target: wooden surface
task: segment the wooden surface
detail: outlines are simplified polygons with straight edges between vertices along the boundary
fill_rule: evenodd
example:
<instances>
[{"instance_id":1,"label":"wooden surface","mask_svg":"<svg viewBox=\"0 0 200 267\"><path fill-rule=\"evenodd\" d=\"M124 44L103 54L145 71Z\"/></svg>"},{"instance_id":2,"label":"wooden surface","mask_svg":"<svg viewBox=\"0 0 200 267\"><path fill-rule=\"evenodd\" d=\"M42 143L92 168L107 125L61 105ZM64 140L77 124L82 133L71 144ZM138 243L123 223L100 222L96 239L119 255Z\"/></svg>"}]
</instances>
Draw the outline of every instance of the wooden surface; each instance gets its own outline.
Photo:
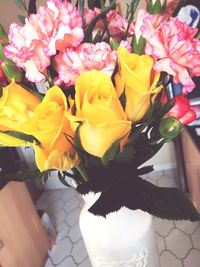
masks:
<instances>
[{"instance_id":1,"label":"wooden surface","mask_svg":"<svg viewBox=\"0 0 200 267\"><path fill-rule=\"evenodd\" d=\"M27 189L24 183L11 182L3 188L0 192L0 267L43 267L46 260L47 251L49 243L46 234L38 216L29 194Z\"/></svg>"},{"instance_id":2,"label":"wooden surface","mask_svg":"<svg viewBox=\"0 0 200 267\"><path fill-rule=\"evenodd\" d=\"M197 148L193 142L187 131L184 131L181 135L183 152L185 167L187 182L188 187L191 198L194 204L200 213L200 154Z\"/></svg>"}]
</instances>

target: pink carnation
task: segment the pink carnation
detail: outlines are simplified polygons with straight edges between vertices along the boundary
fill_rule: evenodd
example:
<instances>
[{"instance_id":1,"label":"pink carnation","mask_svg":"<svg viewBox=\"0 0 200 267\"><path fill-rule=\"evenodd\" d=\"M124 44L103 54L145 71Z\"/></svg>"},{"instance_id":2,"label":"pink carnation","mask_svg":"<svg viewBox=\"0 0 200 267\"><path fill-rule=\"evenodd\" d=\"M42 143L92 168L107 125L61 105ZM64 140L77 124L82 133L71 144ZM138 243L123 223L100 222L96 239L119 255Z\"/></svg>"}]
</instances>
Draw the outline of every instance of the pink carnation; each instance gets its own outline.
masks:
<instances>
[{"instance_id":1,"label":"pink carnation","mask_svg":"<svg viewBox=\"0 0 200 267\"><path fill-rule=\"evenodd\" d=\"M57 70L59 75L59 79L55 82L58 84L64 82L68 86L74 85L77 78L83 71L87 71L95 69L96 70L100 70L107 74L111 76L114 70L117 57L117 53L111 50L110 46L104 42L94 44L90 43L82 43L79 47L75 48L69 48L55 57L55 60L57 64Z\"/></svg>"},{"instance_id":2,"label":"pink carnation","mask_svg":"<svg viewBox=\"0 0 200 267\"><path fill-rule=\"evenodd\" d=\"M174 76L174 82L178 83L182 83L183 87L183 93L191 92L195 86L190 76L200 76L200 41L194 38L197 32L197 29L191 28L185 23L180 21L176 18L171 18L168 20L164 20L157 29L153 33L153 30L147 41L145 49L145 53L153 56L156 61L154 67L155 71L163 71L169 74ZM143 30L144 34L143 36L146 37L145 30Z\"/></svg>"},{"instance_id":3,"label":"pink carnation","mask_svg":"<svg viewBox=\"0 0 200 267\"><path fill-rule=\"evenodd\" d=\"M82 19L77 9L73 5L66 1L62 2L58 0L49 0L47 3L47 7L40 7L37 12L37 14L32 14L26 21L24 26L20 26L12 23L9 32L9 40L10 44L5 47L4 52L6 57L14 61L18 67L25 69L27 79L33 82L39 82L45 79L44 75L47 67L50 65L50 56L55 55L57 50L61 50L67 47L75 47L79 45L83 39Z\"/></svg>"},{"instance_id":4,"label":"pink carnation","mask_svg":"<svg viewBox=\"0 0 200 267\"><path fill-rule=\"evenodd\" d=\"M108 27L111 37L116 38L114 39L119 40L125 35L128 25L128 21L124 18L115 10L110 10L112 11L109 11L106 17L107 17L107 23ZM101 9L97 8L94 8L94 10L86 9L84 11L84 20L86 28L88 26L94 18L102 12ZM105 27L102 19L101 19L96 23L95 27L94 32L103 31ZM129 31L129 35L133 35L134 33L134 28L135 26L134 21L133 21L130 26Z\"/></svg>"},{"instance_id":5,"label":"pink carnation","mask_svg":"<svg viewBox=\"0 0 200 267\"><path fill-rule=\"evenodd\" d=\"M154 34L155 31L160 28L160 24L164 21L166 20L166 18L159 14L151 15L145 10L144 9L140 9L138 12L138 13L135 25L135 35L138 41L140 40L138 39L142 36L147 39L151 38L151 35Z\"/></svg>"}]
</instances>

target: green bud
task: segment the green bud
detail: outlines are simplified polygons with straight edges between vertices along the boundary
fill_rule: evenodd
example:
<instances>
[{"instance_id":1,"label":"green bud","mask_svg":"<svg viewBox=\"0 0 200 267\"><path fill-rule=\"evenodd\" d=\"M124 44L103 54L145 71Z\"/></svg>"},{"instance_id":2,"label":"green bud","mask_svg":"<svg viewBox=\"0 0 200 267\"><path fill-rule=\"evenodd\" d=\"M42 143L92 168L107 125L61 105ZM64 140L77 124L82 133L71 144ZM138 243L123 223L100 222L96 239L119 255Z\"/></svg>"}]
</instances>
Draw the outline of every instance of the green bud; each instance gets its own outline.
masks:
<instances>
[{"instance_id":1,"label":"green bud","mask_svg":"<svg viewBox=\"0 0 200 267\"><path fill-rule=\"evenodd\" d=\"M178 119L171 117L165 117L161 122L159 127L159 131L162 137L171 141L173 139L179 135L183 128L181 123Z\"/></svg>"},{"instance_id":2,"label":"green bud","mask_svg":"<svg viewBox=\"0 0 200 267\"><path fill-rule=\"evenodd\" d=\"M23 78L24 75L23 74L17 67L14 63L10 63L4 62L2 64L2 68L4 72L4 73L9 81L11 81L13 79L17 82L21 82Z\"/></svg>"},{"instance_id":3,"label":"green bud","mask_svg":"<svg viewBox=\"0 0 200 267\"><path fill-rule=\"evenodd\" d=\"M9 42L7 34L2 25L0 23L0 42L4 45L8 44Z\"/></svg>"}]
</instances>

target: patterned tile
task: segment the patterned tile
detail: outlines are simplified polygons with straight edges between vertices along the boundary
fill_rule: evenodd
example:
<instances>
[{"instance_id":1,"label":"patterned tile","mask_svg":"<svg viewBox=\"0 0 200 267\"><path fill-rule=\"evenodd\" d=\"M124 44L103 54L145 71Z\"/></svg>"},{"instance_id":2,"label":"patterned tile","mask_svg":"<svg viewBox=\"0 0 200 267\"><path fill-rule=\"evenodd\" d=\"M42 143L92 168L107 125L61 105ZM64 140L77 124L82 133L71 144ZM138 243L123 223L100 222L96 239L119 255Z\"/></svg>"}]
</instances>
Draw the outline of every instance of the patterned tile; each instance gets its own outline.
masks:
<instances>
[{"instance_id":1,"label":"patterned tile","mask_svg":"<svg viewBox=\"0 0 200 267\"><path fill-rule=\"evenodd\" d=\"M38 202L38 208L46 210L49 214L55 226L57 234L56 243L50 252L45 267L92 267L83 240L82 240L78 222L79 220L79 215L84 203L80 195L72 188L68 188L66 189L45 191ZM160 263L159 267L200 267L200 223L194 223L186 221L171 221L154 218L154 224L156 232L156 240ZM176 169L171 169L173 170L155 171L143 177L143 178L159 186L177 186L176 173Z\"/></svg>"},{"instance_id":2,"label":"patterned tile","mask_svg":"<svg viewBox=\"0 0 200 267\"><path fill-rule=\"evenodd\" d=\"M200 265L200 251L195 249L192 249L189 254L187 258L184 261L184 267L199 267Z\"/></svg>"},{"instance_id":3,"label":"patterned tile","mask_svg":"<svg viewBox=\"0 0 200 267\"><path fill-rule=\"evenodd\" d=\"M172 230L174 226L173 223L173 221L158 219L160 218L154 218L154 223L156 231L160 234L159 235L164 237L168 235Z\"/></svg>"},{"instance_id":4,"label":"patterned tile","mask_svg":"<svg viewBox=\"0 0 200 267\"><path fill-rule=\"evenodd\" d=\"M72 248L72 244L69 238L67 237L63 238L58 244L56 244L50 254L50 256L52 260L53 263L57 265L61 263L66 257L70 255Z\"/></svg>"},{"instance_id":5,"label":"patterned tile","mask_svg":"<svg viewBox=\"0 0 200 267\"><path fill-rule=\"evenodd\" d=\"M71 256L69 256L63 260L59 265L59 267L77 267L77 265L74 261L73 257Z\"/></svg>"},{"instance_id":6,"label":"patterned tile","mask_svg":"<svg viewBox=\"0 0 200 267\"><path fill-rule=\"evenodd\" d=\"M169 251L165 250L162 255L162 257L160 257L160 263L161 267L182 267L182 265L181 261L174 256L171 252L172 251ZM192 265L190 266L192 267Z\"/></svg>"},{"instance_id":7,"label":"patterned tile","mask_svg":"<svg viewBox=\"0 0 200 267\"><path fill-rule=\"evenodd\" d=\"M192 241L194 245L194 247L200 250L200 227L199 225L193 233L192 236Z\"/></svg>"},{"instance_id":8,"label":"patterned tile","mask_svg":"<svg viewBox=\"0 0 200 267\"><path fill-rule=\"evenodd\" d=\"M86 249L84 247L84 243L82 239L80 240L76 243L76 246L74 246L72 251L72 255L74 258L77 264L80 264L81 263L88 257Z\"/></svg>"},{"instance_id":9,"label":"patterned tile","mask_svg":"<svg viewBox=\"0 0 200 267\"><path fill-rule=\"evenodd\" d=\"M171 233L166 237L166 241L167 249L171 250L179 259L182 259L186 257L189 251L192 247L192 244L189 236L181 231L177 229L173 229Z\"/></svg>"}]
</instances>

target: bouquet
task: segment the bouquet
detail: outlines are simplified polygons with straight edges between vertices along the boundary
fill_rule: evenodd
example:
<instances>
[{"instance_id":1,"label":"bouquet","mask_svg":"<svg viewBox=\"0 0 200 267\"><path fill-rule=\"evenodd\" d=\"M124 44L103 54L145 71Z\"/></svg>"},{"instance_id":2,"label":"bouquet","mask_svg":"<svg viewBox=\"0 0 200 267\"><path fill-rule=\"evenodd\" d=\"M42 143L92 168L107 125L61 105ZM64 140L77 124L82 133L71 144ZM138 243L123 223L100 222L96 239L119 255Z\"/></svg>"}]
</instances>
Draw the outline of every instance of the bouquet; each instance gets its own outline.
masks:
<instances>
[{"instance_id":1,"label":"bouquet","mask_svg":"<svg viewBox=\"0 0 200 267\"><path fill-rule=\"evenodd\" d=\"M21 24L11 23L8 35L0 28L1 91L0 104L0 146L22 146L34 148L37 169L31 172L0 175L7 182L12 180L19 181L38 178L45 182L52 171L57 170L59 180L68 187L66 177L70 176L77 184L76 190L81 194L101 192L99 199L88 210L96 215L105 216L109 213L118 210L123 206L133 210L140 209L161 218L199 220L200 216L188 198L177 188L166 188L158 187L140 177L152 171L154 166L146 166L145 162L155 155L164 143L172 141L183 130L183 124L191 123L197 116L190 106L187 96L195 87L192 77L200 75L200 42L197 37L198 31L172 15L182 6L175 1L146 0L146 9L138 9L139 0L130 0L124 18L119 11L119 3L115 0L109 2L92 0L85 1L79 0L74 4L66 0L47 0L46 6L37 7L35 1L16 0L17 5L27 14L19 17ZM182 84L182 94L170 99L167 92L168 85L173 82Z\"/></svg>"}]
</instances>

